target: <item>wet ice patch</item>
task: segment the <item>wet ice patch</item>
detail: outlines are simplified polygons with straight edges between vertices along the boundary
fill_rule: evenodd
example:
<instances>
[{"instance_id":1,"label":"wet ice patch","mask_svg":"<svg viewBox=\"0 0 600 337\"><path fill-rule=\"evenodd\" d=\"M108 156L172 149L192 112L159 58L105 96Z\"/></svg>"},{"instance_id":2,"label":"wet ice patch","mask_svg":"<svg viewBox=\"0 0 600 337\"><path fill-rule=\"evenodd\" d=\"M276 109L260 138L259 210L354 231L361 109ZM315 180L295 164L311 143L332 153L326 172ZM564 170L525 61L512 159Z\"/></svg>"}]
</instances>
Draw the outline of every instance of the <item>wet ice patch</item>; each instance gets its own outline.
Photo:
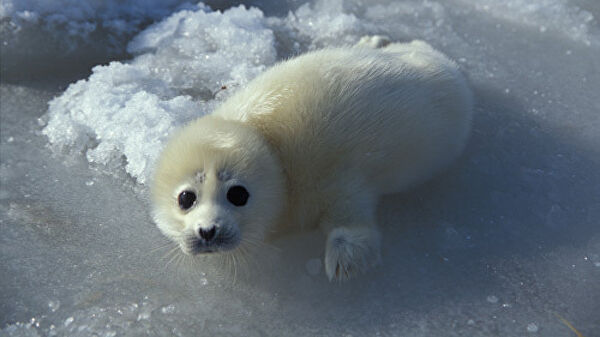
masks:
<instances>
[{"instance_id":1,"label":"wet ice patch","mask_svg":"<svg viewBox=\"0 0 600 337\"><path fill-rule=\"evenodd\" d=\"M84 152L89 162L115 166L124 165L127 172L141 183L145 183L149 178L153 164L170 132L177 127L212 110L217 101L239 86L244 84L262 71L276 60L273 31L265 27L263 12L254 8L236 7L223 12L213 12L201 4L194 10L182 10L143 31L129 45L130 52L138 54L130 63L112 62L108 65L95 67L90 78L73 83L61 96L49 102L49 121L43 133L47 135L51 143Z\"/></svg>"},{"instance_id":2,"label":"wet ice patch","mask_svg":"<svg viewBox=\"0 0 600 337\"><path fill-rule=\"evenodd\" d=\"M141 1L128 0L122 1L115 0L98 1L60 0L55 1L35 0L4 0L0 5L0 18L5 24L0 32L5 33L9 31L17 34L23 33L33 25L37 25L41 30L50 31L65 38L70 38L74 48L77 42L84 42L75 38L87 38L94 31L102 29L118 34L132 33L140 29L139 25L145 22L161 19L177 8L193 8L192 2L181 0L163 0Z\"/></svg>"},{"instance_id":3,"label":"wet ice patch","mask_svg":"<svg viewBox=\"0 0 600 337\"><path fill-rule=\"evenodd\" d=\"M124 56L127 41L145 26L160 19L178 9L195 7L185 0L163 0L141 1L128 0L90 1L66 0L49 1L41 0L3 0L0 4L0 40L2 44L0 51L2 61L0 65L5 77L22 79L22 73L35 74L39 72L58 74L71 70L83 70L93 64ZM54 66L47 67L48 62Z\"/></svg>"}]
</instances>

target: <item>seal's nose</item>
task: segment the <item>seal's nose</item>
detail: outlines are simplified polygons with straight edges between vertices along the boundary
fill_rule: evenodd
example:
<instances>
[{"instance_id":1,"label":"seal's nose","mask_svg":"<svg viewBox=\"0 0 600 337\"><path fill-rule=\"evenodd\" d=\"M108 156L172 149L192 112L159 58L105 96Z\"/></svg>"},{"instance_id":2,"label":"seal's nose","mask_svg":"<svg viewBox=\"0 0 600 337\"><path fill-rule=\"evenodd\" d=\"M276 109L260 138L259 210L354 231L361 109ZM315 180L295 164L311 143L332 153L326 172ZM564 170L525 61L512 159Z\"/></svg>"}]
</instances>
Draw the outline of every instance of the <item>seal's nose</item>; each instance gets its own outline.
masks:
<instances>
[{"instance_id":1,"label":"seal's nose","mask_svg":"<svg viewBox=\"0 0 600 337\"><path fill-rule=\"evenodd\" d=\"M200 237L204 239L206 242L211 241L215 236L216 232L216 228L217 227L213 226L207 229L201 228L199 229L199 233Z\"/></svg>"}]
</instances>

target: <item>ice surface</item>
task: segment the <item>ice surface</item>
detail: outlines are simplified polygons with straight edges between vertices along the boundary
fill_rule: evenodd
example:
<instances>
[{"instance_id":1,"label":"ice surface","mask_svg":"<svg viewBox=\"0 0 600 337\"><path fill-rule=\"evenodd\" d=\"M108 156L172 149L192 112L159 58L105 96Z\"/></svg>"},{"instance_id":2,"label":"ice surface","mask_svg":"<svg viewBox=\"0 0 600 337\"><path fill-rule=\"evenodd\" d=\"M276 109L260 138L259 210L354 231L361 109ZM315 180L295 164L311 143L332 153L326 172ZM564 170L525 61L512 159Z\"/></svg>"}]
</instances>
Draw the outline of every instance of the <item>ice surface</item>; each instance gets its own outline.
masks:
<instances>
[{"instance_id":1,"label":"ice surface","mask_svg":"<svg viewBox=\"0 0 600 337\"><path fill-rule=\"evenodd\" d=\"M0 98L0 336L186 336L209 335L284 336L575 336L568 323L585 336L597 336L600 326L596 313L600 311L600 108L600 49L596 0L425 1L252 1L258 8L243 7L231 2L219 2L220 13L207 6L165 0L143 9L129 2L1 1L2 67ZM385 34L398 41L422 38L458 61L473 83L477 104L472 137L463 158L444 175L414 190L383 199L377 215L383 231L383 266L343 286L328 283L322 269L323 237L318 233L295 234L276 240L262 255L243 262L214 257L201 260L183 259L160 234L149 218L146 183L154 160L168 133L183 123L205 113L269 65L281 59L315 48L353 44L364 34ZM79 81L70 84L64 73L65 53L85 55L99 64L91 73L75 71ZM69 27L48 25L51 15L66 16L83 34L70 35ZM22 54L55 64L31 68L18 60ZM123 28L101 28L85 36L86 23L102 27L124 17ZM131 59L114 60L128 50ZM17 27L7 40L7 27ZM62 39L66 44L44 49Z\"/></svg>"},{"instance_id":2,"label":"ice surface","mask_svg":"<svg viewBox=\"0 0 600 337\"><path fill-rule=\"evenodd\" d=\"M521 0L510 0L504 1L485 0L474 2L475 8L492 16L501 18L510 24L531 26L540 32L555 35L565 35L569 38L576 41L582 42L588 45L599 42L599 29L596 23L594 23L594 15L588 11L582 10L578 7L573 5L567 0L538 0L533 2L527 3Z\"/></svg>"}]
</instances>

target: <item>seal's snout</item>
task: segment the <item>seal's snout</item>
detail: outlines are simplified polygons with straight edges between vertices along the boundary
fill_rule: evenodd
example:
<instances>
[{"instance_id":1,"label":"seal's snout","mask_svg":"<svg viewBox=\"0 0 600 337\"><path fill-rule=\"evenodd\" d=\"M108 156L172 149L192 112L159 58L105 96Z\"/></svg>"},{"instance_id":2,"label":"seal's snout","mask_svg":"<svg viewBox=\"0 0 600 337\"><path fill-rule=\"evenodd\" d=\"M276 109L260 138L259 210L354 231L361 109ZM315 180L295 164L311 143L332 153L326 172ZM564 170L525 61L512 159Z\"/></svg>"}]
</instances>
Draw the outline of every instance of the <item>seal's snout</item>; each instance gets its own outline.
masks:
<instances>
[{"instance_id":1,"label":"seal's snout","mask_svg":"<svg viewBox=\"0 0 600 337\"><path fill-rule=\"evenodd\" d=\"M201 228L199 230L199 234L201 238L208 242L212 241L214 239L216 232L216 228L215 226L211 226L209 229Z\"/></svg>"}]
</instances>

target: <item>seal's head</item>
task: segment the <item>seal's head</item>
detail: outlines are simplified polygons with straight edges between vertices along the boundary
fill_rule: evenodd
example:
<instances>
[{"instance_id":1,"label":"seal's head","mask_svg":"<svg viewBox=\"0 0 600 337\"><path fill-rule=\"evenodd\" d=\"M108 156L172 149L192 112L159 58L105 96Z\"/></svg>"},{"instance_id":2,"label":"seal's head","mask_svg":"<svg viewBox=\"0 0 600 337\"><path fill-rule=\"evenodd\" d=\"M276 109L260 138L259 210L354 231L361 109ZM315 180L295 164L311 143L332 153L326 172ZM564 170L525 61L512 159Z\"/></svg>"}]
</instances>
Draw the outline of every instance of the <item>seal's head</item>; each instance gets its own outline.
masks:
<instances>
[{"instance_id":1,"label":"seal's head","mask_svg":"<svg viewBox=\"0 0 600 337\"><path fill-rule=\"evenodd\" d=\"M285 198L284 181L281 166L264 139L254 130L237 121L229 121L213 116L206 116L189 124L173 136L161 154L156 168L152 189L152 197L154 205L154 218L160 230L179 245L185 254L196 254L232 250L244 242L253 243L263 239L268 230L278 219L281 214Z\"/></svg>"}]
</instances>

